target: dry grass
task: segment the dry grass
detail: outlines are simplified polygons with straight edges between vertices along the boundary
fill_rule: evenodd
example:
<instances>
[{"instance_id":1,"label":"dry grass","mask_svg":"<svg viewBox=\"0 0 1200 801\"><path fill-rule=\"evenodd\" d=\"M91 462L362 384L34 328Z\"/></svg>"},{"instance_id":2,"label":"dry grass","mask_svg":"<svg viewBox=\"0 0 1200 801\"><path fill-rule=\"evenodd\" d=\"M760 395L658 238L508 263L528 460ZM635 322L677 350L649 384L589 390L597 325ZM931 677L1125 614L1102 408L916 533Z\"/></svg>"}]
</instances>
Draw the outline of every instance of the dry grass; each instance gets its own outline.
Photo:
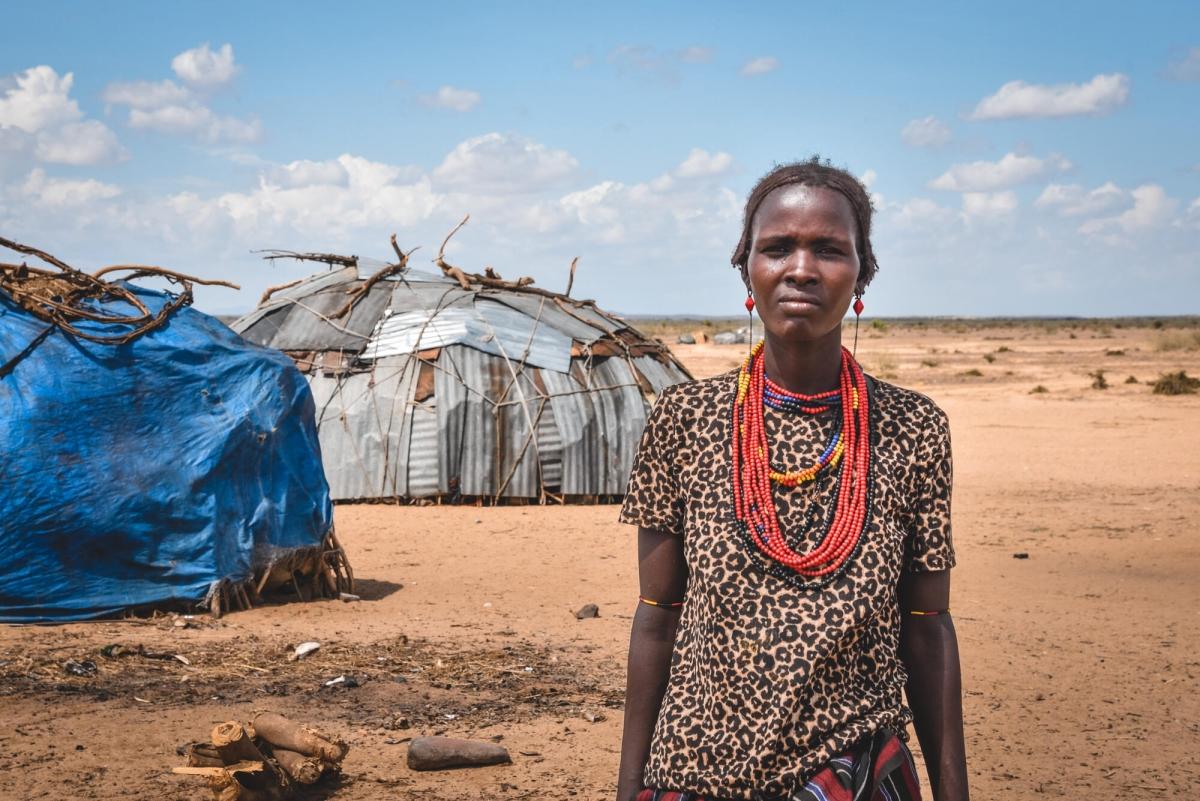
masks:
<instances>
[{"instance_id":1,"label":"dry grass","mask_svg":"<svg viewBox=\"0 0 1200 801\"><path fill-rule=\"evenodd\" d=\"M1189 376L1183 370L1177 372L1164 374L1153 383L1153 394L1170 395L1195 394L1200 390L1200 379Z\"/></svg>"},{"instance_id":2,"label":"dry grass","mask_svg":"<svg viewBox=\"0 0 1200 801\"><path fill-rule=\"evenodd\" d=\"M1160 332L1155 338L1154 349L1159 352L1188 351L1200 350L1200 330L1173 330Z\"/></svg>"}]
</instances>

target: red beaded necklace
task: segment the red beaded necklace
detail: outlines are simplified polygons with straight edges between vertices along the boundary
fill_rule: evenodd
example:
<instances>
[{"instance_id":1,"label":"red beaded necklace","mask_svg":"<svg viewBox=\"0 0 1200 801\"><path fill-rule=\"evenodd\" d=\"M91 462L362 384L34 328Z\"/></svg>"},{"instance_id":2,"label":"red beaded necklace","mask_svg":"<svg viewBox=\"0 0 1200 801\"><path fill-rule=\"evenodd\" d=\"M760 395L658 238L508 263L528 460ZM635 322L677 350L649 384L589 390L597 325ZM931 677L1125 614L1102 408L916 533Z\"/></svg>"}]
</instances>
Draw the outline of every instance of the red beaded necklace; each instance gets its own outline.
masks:
<instances>
[{"instance_id":1,"label":"red beaded necklace","mask_svg":"<svg viewBox=\"0 0 1200 801\"><path fill-rule=\"evenodd\" d=\"M751 351L739 374L737 395L733 409L732 444L733 485L736 516L748 537L762 554L807 581L807 586L822 585L838 575L856 550L866 527L871 491L871 452L869 430L869 399L865 376L850 352L843 348L839 381L842 414L840 470L838 474L836 500L826 531L812 551L799 554L788 545L782 533L772 492L772 470L763 412L766 383L762 340ZM792 399L791 407L810 414L825 410L830 393L808 396L791 393L772 383L769 391L776 396L783 394Z\"/></svg>"}]
</instances>

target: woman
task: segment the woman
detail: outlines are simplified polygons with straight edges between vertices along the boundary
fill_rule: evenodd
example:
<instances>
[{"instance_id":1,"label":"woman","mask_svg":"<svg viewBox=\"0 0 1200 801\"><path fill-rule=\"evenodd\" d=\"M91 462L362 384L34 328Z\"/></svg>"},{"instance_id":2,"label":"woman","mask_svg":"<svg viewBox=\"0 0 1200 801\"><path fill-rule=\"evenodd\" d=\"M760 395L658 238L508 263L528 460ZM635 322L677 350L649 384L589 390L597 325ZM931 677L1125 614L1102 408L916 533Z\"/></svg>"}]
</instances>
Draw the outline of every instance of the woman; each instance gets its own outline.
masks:
<instances>
[{"instance_id":1,"label":"woman","mask_svg":"<svg viewBox=\"0 0 1200 801\"><path fill-rule=\"evenodd\" d=\"M957 643L949 611L949 571L955 560L950 533L950 447L947 417L929 398L865 376L841 341L842 319L877 271L870 241L871 203L865 189L851 174L815 160L779 167L760 180L746 202L742 237L732 259L748 289L747 307L759 311L766 334L739 371L665 390L648 420L620 517L639 528L640 600L632 628L618 801L709 799L919 799L912 758L904 745L905 725L913 719L936 801L968 799Z\"/></svg>"}]
</instances>

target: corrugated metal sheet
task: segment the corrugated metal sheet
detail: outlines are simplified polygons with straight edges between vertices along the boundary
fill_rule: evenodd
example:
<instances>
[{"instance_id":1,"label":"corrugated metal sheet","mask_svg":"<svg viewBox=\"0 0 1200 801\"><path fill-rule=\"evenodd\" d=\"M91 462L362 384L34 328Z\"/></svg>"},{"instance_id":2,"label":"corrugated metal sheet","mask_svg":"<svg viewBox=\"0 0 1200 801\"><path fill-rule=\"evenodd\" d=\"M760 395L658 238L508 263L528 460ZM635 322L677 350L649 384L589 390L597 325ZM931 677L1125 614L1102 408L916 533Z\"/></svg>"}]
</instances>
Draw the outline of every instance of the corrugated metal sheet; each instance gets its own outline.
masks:
<instances>
[{"instance_id":1,"label":"corrugated metal sheet","mask_svg":"<svg viewBox=\"0 0 1200 801\"><path fill-rule=\"evenodd\" d=\"M407 455L407 489L409 497L427 497L439 494L439 442L438 417L436 405L431 405L433 398L424 403L415 403L410 407L411 431Z\"/></svg>"},{"instance_id":2,"label":"corrugated metal sheet","mask_svg":"<svg viewBox=\"0 0 1200 801\"><path fill-rule=\"evenodd\" d=\"M414 282L406 280L398 280L387 284L392 287L392 297L388 309L393 314L416 311L423 311L456 307L469 307L473 304L475 293L462 290L456 283L446 283Z\"/></svg>"},{"instance_id":3,"label":"corrugated metal sheet","mask_svg":"<svg viewBox=\"0 0 1200 801\"><path fill-rule=\"evenodd\" d=\"M540 376L551 397L551 405L561 440L561 492L570 495L598 494L600 484L601 466L595 456L599 437L597 418L590 396L573 376L554 371L542 370Z\"/></svg>"},{"instance_id":4,"label":"corrugated metal sheet","mask_svg":"<svg viewBox=\"0 0 1200 801\"><path fill-rule=\"evenodd\" d=\"M487 292L481 296L519 311L532 318L540 318L541 322L561 332L572 339L586 343L590 343L603 336L603 331L568 314L552 299L535 295L506 292Z\"/></svg>"},{"instance_id":5,"label":"corrugated metal sheet","mask_svg":"<svg viewBox=\"0 0 1200 801\"><path fill-rule=\"evenodd\" d=\"M601 401L595 405L603 412L605 463L607 471L603 493L612 494L624 493L648 412L648 404L636 382L631 366L624 359L615 357L606 359L594 367L594 385L613 387L594 392L593 396Z\"/></svg>"},{"instance_id":6,"label":"corrugated metal sheet","mask_svg":"<svg viewBox=\"0 0 1200 801\"><path fill-rule=\"evenodd\" d=\"M544 398L532 379L531 368L521 369L521 365L492 359L493 383L501 387L495 398L498 405L497 456L497 493L503 497L541 497L541 483L537 432L541 416L549 406L549 400Z\"/></svg>"},{"instance_id":7,"label":"corrugated metal sheet","mask_svg":"<svg viewBox=\"0 0 1200 801\"><path fill-rule=\"evenodd\" d=\"M491 366L495 359L475 349L461 346L444 347L438 357L435 377L438 423L441 434L443 450L439 451L439 488L443 493L490 497L494 491L493 476L495 471L496 437Z\"/></svg>"},{"instance_id":8,"label":"corrugated metal sheet","mask_svg":"<svg viewBox=\"0 0 1200 801\"><path fill-rule=\"evenodd\" d=\"M561 488L563 473L563 445L558 423L555 416L553 402L547 399L541 408L541 414L537 428L537 445L543 486L556 493L561 493Z\"/></svg>"},{"instance_id":9,"label":"corrugated metal sheet","mask_svg":"<svg viewBox=\"0 0 1200 801\"><path fill-rule=\"evenodd\" d=\"M431 311L421 310L399 313L384 318L378 325L361 357L366 360L457 344L462 344L477 350L542 367L566 372L570 366L571 340L564 335L504 305L485 301L477 301L472 309L457 307Z\"/></svg>"},{"instance_id":10,"label":"corrugated metal sheet","mask_svg":"<svg viewBox=\"0 0 1200 801\"><path fill-rule=\"evenodd\" d=\"M286 298L298 298L346 285L359 278L359 270L354 267L346 267L314 274L306 278L296 285L278 291L272 294L268 302L270 304Z\"/></svg>"},{"instance_id":11,"label":"corrugated metal sheet","mask_svg":"<svg viewBox=\"0 0 1200 801\"><path fill-rule=\"evenodd\" d=\"M633 358L633 364L640 374L648 381L656 395L661 393L664 388L690 380L687 376L672 363L664 363L651 356L646 355Z\"/></svg>"},{"instance_id":12,"label":"corrugated metal sheet","mask_svg":"<svg viewBox=\"0 0 1200 801\"><path fill-rule=\"evenodd\" d=\"M341 350L358 351L364 347L373 328L390 299L388 288L376 285L367 296L359 300L347 316L336 320L330 318L345 305L350 296L342 289L335 289L285 301L293 305L270 342L271 346L281 350Z\"/></svg>"},{"instance_id":13,"label":"corrugated metal sheet","mask_svg":"<svg viewBox=\"0 0 1200 801\"><path fill-rule=\"evenodd\" d=\"M399 496L407 493L406 464L410 426L406 414L415 390L416 360L408 357L394 357L376 362L373 371L328 378L318 372L310 377L318 416L317 421L323 461L332 499L337 500Z\"/></svg>"}]
</instances>

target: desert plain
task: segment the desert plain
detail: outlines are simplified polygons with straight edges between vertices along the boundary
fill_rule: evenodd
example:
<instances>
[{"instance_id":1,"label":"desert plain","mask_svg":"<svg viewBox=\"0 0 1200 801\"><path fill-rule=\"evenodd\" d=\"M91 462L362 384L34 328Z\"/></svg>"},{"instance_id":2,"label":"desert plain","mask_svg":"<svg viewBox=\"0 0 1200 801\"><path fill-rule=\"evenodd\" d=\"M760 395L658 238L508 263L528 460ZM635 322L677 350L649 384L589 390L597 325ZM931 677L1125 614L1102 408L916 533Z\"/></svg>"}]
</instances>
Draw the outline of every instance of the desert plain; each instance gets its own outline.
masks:
<instances>
[{"instance_id":1,"label":"desert plain","mask_svg":"<svg viewBox=\"0 0 1200 801\"><path fill-rule=\"evenodd\" d=\"M341 778L303 796L341 801L580 798L613 799L621 732L625 651L638 590L634 529L617 524L617 506L456 506L338 505L335 524L354 568L361 600L270 604L223 617L165 615L71 625L0 628L0 799L204 799L210 795L196 780L171 774L181 743L205 739L214 724L269 708L342 737L352 745ZM1193 321L934 321L867 324L857 350L869 373L928 394L950 414L955 459L953 610L962 653L966 734L974 799L1190 798L1200 792L1200 433L1200 394L1154 395L1150 384L1169 371L1200 375L1200 330ZM510 751L511 765L420 774L406 768L406 746L413 736L436 733L497 741ZM672 345L698 379L735 368L745 345ZM102 657L112 643L184 658ZM94 662L95 674L74 677L62 669L69 660ZM288 661L295 644L317 640L321 649L302 660ZM581 620L573 613L592 602L600 616ZM680 323L655 328L670 343Z\"/></svg>"}]
</instances>

